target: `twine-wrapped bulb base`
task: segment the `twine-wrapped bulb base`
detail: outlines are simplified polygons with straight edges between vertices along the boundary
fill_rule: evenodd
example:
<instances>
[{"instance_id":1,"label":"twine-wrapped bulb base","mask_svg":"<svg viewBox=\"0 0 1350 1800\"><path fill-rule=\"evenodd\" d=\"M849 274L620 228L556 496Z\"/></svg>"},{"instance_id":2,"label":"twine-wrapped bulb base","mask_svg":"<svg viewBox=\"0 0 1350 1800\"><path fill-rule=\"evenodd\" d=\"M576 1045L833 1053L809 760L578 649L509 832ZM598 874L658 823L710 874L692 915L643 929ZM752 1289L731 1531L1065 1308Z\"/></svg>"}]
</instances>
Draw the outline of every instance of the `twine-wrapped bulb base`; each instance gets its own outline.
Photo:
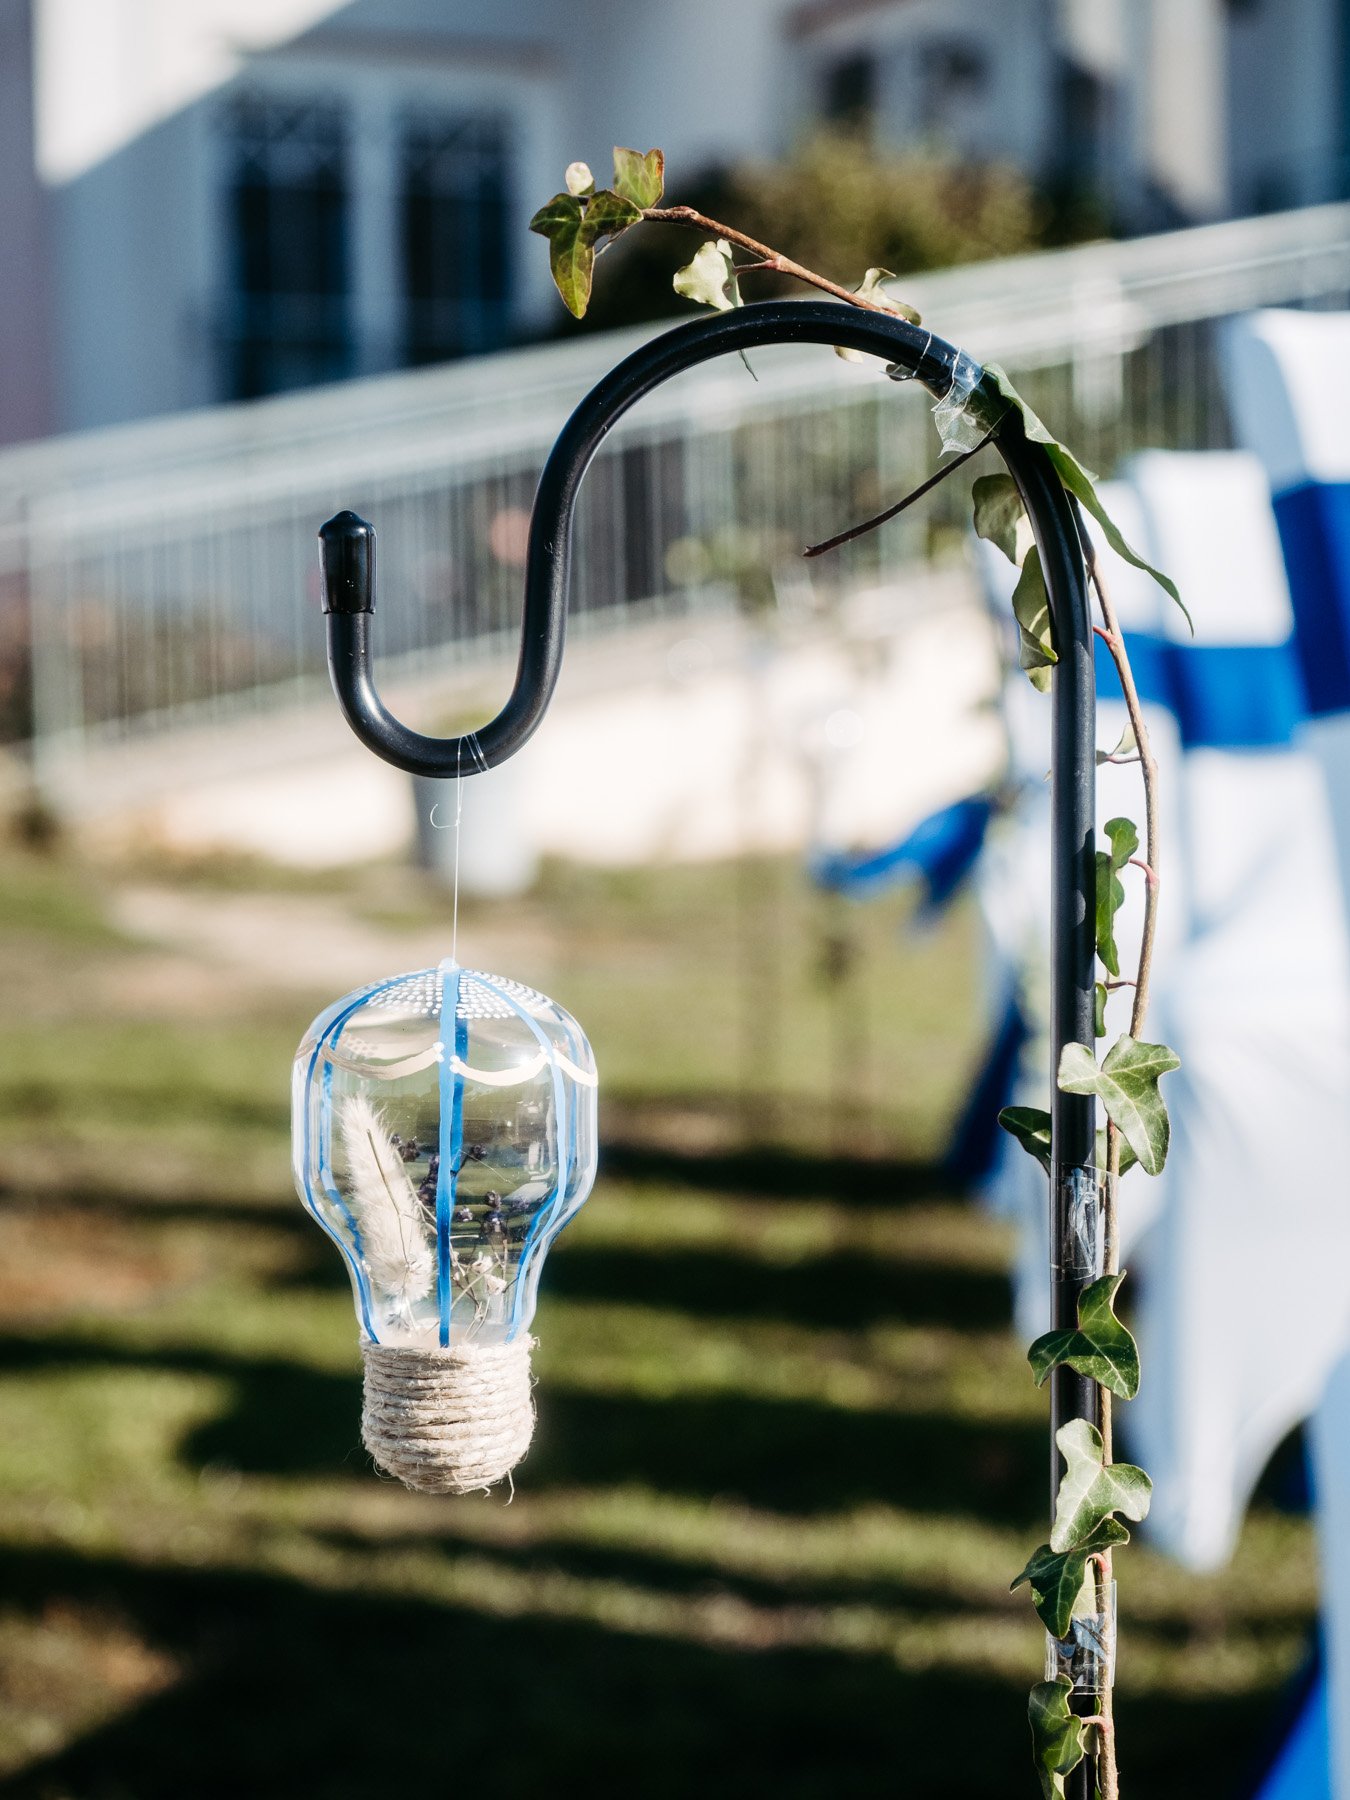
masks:
<instances>
[{"instance_id":1,"label":"twine-wrapped bulb base","mask_svg":"<svg viewBox=\"0 0 1350 1800\"><path fill-rule=\"evenodd\" d=\"M363 1441L377 1467L416 1491L438 1494L462 1494L487 1489L510 1473L527 1452L535 1429L530 1360L535 1339L526 1336L510 1343L430 1349L364 1344Z\"/></svg>"}]
</instances>

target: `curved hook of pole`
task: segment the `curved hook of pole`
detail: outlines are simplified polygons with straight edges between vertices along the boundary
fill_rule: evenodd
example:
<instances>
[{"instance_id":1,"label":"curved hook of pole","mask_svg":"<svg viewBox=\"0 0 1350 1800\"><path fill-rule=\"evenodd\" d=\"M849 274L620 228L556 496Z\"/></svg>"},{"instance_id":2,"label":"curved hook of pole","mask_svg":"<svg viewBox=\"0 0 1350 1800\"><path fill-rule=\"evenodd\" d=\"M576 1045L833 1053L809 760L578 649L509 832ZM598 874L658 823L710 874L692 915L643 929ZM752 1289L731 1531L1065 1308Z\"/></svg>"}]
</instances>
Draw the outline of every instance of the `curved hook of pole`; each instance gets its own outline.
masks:
<instances>
[{"instance_id":1,"label":"curved hook of pole","mask_svg":"<svg viewBox=\"0 0 1350 1800\"><path fill-rule=\"evenodd\" d=\"M331 681L337 699L355 734L378 756L411 773L443 778L479 772L496 765L522 747L543 718L560 672L565 638L573 514L582 478L606 434L639 399L677 374L725 354L775 343L838 344L883 358L897 377L915 377L939 399L946 396L964 356L958 349L905 320L833 302L767 302L681 325L640 347L600 381L571 415L545 463L533 507L527 553L521 646L513 691L497 716L475 734L437 739L413 731L390 714L373 685L370 623L375 597L375 528L348 510L335 515L319 531ZM1060 654L1072 645L1092 650L1080 553L1066 499L1039 447L1024 440L1013 413L994 438L1023 494L1045 573Z\"/></svg>"},{"instance_id":2,"label":"curved hook of pole","mask_svg":"<svg viewBox=\"0 0 1350 1800\"><path fill-rule=\"evenodd\" d=\"M583 476L604 437L636 401L672 377L716 356L773 343L842 344L877 356L942 397L949 390L960 354L951 346L904 321L838 303L762 303L681 326L644 345L617 366L582 400L559 436L542 472L533 508L526 563L523 627L515 685L499 715L474 735L436 739L411 730L393 716L378 696L371 673L371 615L374 609L375 532L352 512L342 512L322 526L320 537L330 676L339 704L356 735L379 756L410 773L443 777L474 773L496 765L522 746L543 719L560 671L565 637L573 511Z\"/></svg>"}]
</instances>

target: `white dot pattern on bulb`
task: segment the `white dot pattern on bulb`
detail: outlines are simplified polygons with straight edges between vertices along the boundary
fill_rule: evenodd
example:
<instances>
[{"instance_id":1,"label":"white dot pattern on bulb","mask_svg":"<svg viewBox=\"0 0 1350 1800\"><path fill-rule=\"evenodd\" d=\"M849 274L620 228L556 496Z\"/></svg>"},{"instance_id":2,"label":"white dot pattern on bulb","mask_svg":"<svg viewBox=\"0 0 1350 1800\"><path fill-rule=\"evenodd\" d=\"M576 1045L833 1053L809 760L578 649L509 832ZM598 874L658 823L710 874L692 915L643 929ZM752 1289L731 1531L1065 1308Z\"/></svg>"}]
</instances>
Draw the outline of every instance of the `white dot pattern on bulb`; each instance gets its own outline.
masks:
<instances>
[{"instance_id":1,"label":"white dot pattern on bulb","mask_svg":"<svg viewBox=\"0 0 1350 1800\"><path fill-rule=\"evenodd\" d=\"M439 1012L441 997L441 976L438 970L425 970L405 977L375 993L366 1001L363 1010L383 1010L403 1012L421 1012L432 1016Z\"/></svg>"},{"instance_id":2,"label":"white dot pattern on bulb","mask_svg":"<svg viewBox=\"0 0 1350 1800\"><path fill-rule=\"evenodd\" d=\"M512 1017L520 1007L537 1018L556 1011L553 1003L537 991L515 980L468 970L461 982L458 1012L460 1017Z\"/></svg>"},{"instance_id":3,"label":"white dot pattern on bulb","mask_svg":"<svg viewBox=\"0 0 1350 1800\"><path fill-rule=\"evenodd\" d=\"M456 1013L459 1019L500 1019L514 1016L513 1009L502 996L481 980L466 975L461 977Z\"/></svg>"},{"instance_id":4,"label":"white dot pattern on bulb","mask_svg":"<svg viewBox=\"0 0 1350 1800\"><path fill-rule=\"evenodd\" d=\"M464 970L461 975L456 1013L460 1019L505 1019L517 1016L520 1008L535 1017L543 1017L555 1011L554 1004L537 991L520 982L479 971ZM437 1016L440 1012L443 994L443 973L438 969L428 969L408 976L372 996L366 1003L366 1009Z\"/></svg>"}]
</instances>

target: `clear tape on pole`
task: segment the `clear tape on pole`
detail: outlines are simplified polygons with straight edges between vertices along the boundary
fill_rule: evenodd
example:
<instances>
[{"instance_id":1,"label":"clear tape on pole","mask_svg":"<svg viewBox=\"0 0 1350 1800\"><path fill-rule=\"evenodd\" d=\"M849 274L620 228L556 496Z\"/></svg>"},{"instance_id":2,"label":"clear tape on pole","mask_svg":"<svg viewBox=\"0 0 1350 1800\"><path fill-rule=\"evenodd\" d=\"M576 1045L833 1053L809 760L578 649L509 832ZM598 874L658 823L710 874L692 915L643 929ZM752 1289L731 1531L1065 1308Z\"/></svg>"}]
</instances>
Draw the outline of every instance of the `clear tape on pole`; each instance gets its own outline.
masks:
<instances>
[{"instance_id":1,"label":"clear tape on pole","mask_svg":"<svg viewBox=\"0 0 1350 1800\"><path fill-rule=\"evenodd\" d=\"M996 409L982 388L984 368L963 351L959 351L954 362L951 383L946 393L933 407L933 418L939 434L943 453L972 451L980 446L995 421Z\"/></svg>"},{"instance_id":2,"label":"clear tape on pole","mask_svg":"<svg viewBox=\"0 0 1350 1800\"><path fill-rule=\"evenodd\" d=\"M1105 1610L1086 1610L1072 1618L1068 1635L1060 1640L1047 1635L1044 1677L1048 1680L1068 1677L1075 1693L1098 1695L1109 1693L1115 1686L1117 1636L1116 1583L1112 1580ZM1083 1591L1095 1598L1096 1586L1090 1574Z\"/></svg>"},{"instance_id":3,"label":"clear tape on pole","mask_svg":"<svg viewBox=\"0 0 1350 1800\"><path fill-rule=\"evenodd\" d=\"M1099 1279L1104 1272L1104 1230L1106 1185L1112 1178L1093 1166L1070 1166L1058 1170L1055 1195L1058 1229L1053 1274L1057 1280L1086 1284Z\"/></svg>"}]
</instances>

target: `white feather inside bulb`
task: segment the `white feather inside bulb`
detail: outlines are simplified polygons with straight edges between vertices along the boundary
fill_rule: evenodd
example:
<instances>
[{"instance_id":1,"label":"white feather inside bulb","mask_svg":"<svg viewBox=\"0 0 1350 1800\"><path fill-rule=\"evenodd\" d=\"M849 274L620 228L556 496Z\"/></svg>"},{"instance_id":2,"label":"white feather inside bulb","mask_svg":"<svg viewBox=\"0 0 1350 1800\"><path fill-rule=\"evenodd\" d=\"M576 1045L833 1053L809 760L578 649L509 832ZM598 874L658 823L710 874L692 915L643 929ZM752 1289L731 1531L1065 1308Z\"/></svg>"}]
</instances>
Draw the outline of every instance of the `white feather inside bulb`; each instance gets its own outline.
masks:
<instances>
[{"instance_id":1,"label":"white feather inside bulb","mask_svg":"<svg viewBox=\"0 0 1350 1800\"><path fill-rule=\"evenodd\" d=\"M436 1260L426 1212L376 1106L363 1093L344 1097L339 1108L339 1132L349 1174L349 1203L360 1231L365 1262L373 1283L394 1298L410 1321L413 1305L429 1295L435 1282Z\"/></svg>"}]
</instances>

